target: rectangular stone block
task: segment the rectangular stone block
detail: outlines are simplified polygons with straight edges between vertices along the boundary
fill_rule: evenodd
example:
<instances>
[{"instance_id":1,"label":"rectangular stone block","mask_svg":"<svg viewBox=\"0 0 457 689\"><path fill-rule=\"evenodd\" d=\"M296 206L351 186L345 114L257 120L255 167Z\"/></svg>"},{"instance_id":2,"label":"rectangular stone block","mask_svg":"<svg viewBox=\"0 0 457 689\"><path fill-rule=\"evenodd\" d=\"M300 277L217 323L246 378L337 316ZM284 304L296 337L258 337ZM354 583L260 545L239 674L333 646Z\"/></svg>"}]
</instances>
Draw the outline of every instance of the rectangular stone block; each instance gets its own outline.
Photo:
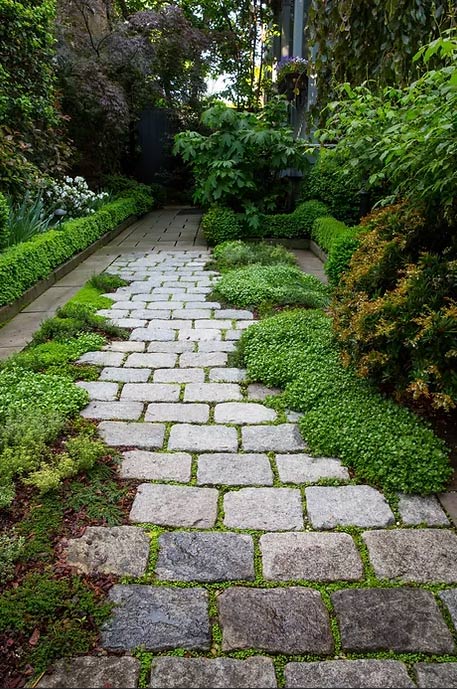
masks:
<instances>
[{"instance_id":1,"label":"rectangular stone block","mask_svg":"<svg viewBox=\"0 0 457 689\"><path fill-rule=\"evenodd\" d=\"M172 316L173 318L190 320L199 319L209 319L211 315L211 309L185 309L179 309L173 310Z\"/></svg>"},{"instance_id":2,"label":"rectangular stone block","mask_svg":"<svg viewBox=\"0 0 457 689\"><path fill-rule=\"evenodd\" d=\"M293 452L301 450L305 448L304 442L296 425L294 424L282 424L273 426L251 426L242 429L242 448L247 451L264 452Z\"/></svg>"},{"instance_id":3,"label":"rectangular stone block","mask_svg":"<svg viewBox=\"0 0 457 689\"><path fill-rule=\"evenodd\" d=\"M394 660L335 660L308 662L291 662L285 666L286 688L294 689L303 688L351 689L365 688L367 689L408 688L415 686L408 674L405 663Z\"/></svg>"},{"instance_id":4,"label":"rectangular stone block","mask_svg":"<svg viewBox=\"0 0 457 689\"><path fill-rule=\"evenodd\" d=\"M235 351L235 346L232 342L218 341L200 341L198 344L198 353L205 352L211 353L224 352L230 352ZM211 365L222 365L220 364L208 364ZM225 362L228 360L225 356Z\"/></svg>"},{"instance_id":5,"label":"rectangular stone block","mask_svg":"<svg viewBox=\"0 0 457 689\"><path fill-rule=\"evenodd\" d=\"M185 352L193 352L195 348L195 343L187 341L159 342L152 341L148 345L147 352L162 353L174 353L179 354Z\"/></svg>"},{"instance_id":6,"label":"rectangular stone block","mask_svg":"<svg viewBox=\"0 0 457 689\"><path fill-rule=\"evenodd\" d=\"M119 386L115 383L96 381L80 381L75 384L87 391L91 400L112 401L116 399Z\"/></svg>"},{"instance_id":7,"label":"rectangular stone block","mask_svg":"<svg viewBox=\"0 0 457 689\"><path fill-rule=\"evenodd\" d=\"M177 452L173 453L168 453L150 452L142 450L134 450L124 452L122 462L119 470L121 478L128 479L151 480L187 482L191 479L191 463L192 459L190 454Z\"/></svg>"},{"instance_id":8,"label":"rectangular stone block","mask_svg":"<svg viewBox=\"0 0 457 689\"><path fill-rule=\"evenodd\" d=\"M248 529L270 531L295 530L303 529L303 517L301 495L299 489L279 488L243 488L238 491L228 492L224 498L224 524L229 528Z\"/></svg>"},{"instance_id":9,"label":"rectangular stone block","mask_svg":"<svg viewBox=\"0 0 457 689\"><path fill-rule=\"evenodd\" d=\"M225 330L231 328L232 324L230 320L212 319L204 319L200 320L195 320L195 329L210 329Z\"/></svg>"},{"instance_id":10,"label":"rectangular stone block","mask_svg":"<svg viewBox=\"0 0 457 689\"><path fill-rule=\"evenodd\" d=\"M223 352L204 352L201 348L204 343L200 343L200 353L186 352L180 356L179 366L183 368L190 367L195 367L200 368L218 366L224 366L227 362L227 354Z\"/></svg>"},{"instance_id":11,"label":"rectangular stone block","mask_svg":"<svg viewBox=\"0 0 457 689\"><path fill-rule=\"evenodd\" d=\"M170 353L134 353L127 358L126 367L139 368L172 368L176 365L177 355Z\"/></svg>"},{"instance_id":12,"label":"rectangular stone block","mask_svg":"<svg viewBox=\"0 0 457 689\"><path fill-rule=\"evenodd\" d=\"M394 516L383 495L371 486L358 485L354 486L329 487L313 486L306 489L306 496L308 516L314 528L319 529L330 529L340 526L384 527L394 523Z\"/></svg>"},{"instance_id":13,"label":"rectangular stone block","mask_svg":"<svg viewBox=\"0 0 457 689\"><path fill-rule=\"evenodd\" d=\"M398 507L402 521L407 525L417 525L424 524L428 526L444 526L449 525L449 521L438 500L435 496L403 495L399 495L399 502Z\"/></svg>"},{"instance_id":14,"label":"rectangular stone block","mask_svg":"<svg viewBox=\"0 0 457 689\"><path fill-rule=\"evenodd\" d=\"M186 328L188 329L181 329L178 334L178 340L181 341L199 342L202 341L221 341L221 332L217 330L204 329L198 330L192 329Z\"/></svg>"},{"instance_id":15,"label":"rectangular stone block","mask_svg":"<svg viewBox=\"0 0 457 689\"><path fill-rule=\"evenodd\" d=\"M176 334L175 330L171 329L154 329L150 328L137 328L131 332L130 339L134 341L142 341L149 342L153 340L158 341L174 341L176 338Z\"/></svg>"},{"instance_id":16,"label":"rectangular stone block","mask_svg":"<svg viewBox=\"0 0 457 689\"><path fill-rule=\"evenodd\" d=\"M285 483L307 483L316 482L325 478L330 478L344 480L349 480L349 471L341 464L340 460L331 458L314 457L304 454L276 454L276 461L280 480Z\"/></svg>"},{"instance_id":17,"label":"rectangular stone block","mask_svg":"<svg viewBox=\"0 0 457 689\"><path fill-rule=\"evenodd\" d=\"M213 527L217 518L217 509L218 491L211 488L201 488L163 484L154 484L147 483L139 485L130 514L130 521L140 523L150 523L163 526L188 527L204 529Z\"/></svg>"},{"instance_id":18,"label":"rectangular stone block","mask_svg":"<svg viewBox=\"0 0 457 689\"><path fill-rule=\"evenodd\" d=\"M151 369L143 368L145 369L123 368L104 368L101 373L100 380L106 380L126 383L137 382L146 382L149 378L152 372Z\"/></svg>"},{"instance_id":19,"label":"rectangular stone block","mask_svg":"<svg viewBox=\"0 0 457 689\"><path fill-rule=\"evenodd\" d=\"M243 425L244 424L253 424L269 422L276 420L277 414L274 410L257 403L241 402L228 402L215 405L214 416L216 423L227 423Z\"/></svg>"},{"instance_id":20,"label":"rectangular stone block","mask_svg":"<svg viewBox=\"0 0 457 689\"><path fill-rule=\"evenodd\" d=\"M416 674L419 688L436 689L452 688L457 687L457 662L445 662L441 663L417 663L414 667Z\"/></svg>"},{"instance_id":21,"label":"rectangular stone block","mask_svg":"<svg viewBox=\"0 0 457 689\"><path fill-rule=\"evenodd\" d=\"M209 371L209 378L210 382L232 382L239 383L244 381L246 377L246 369L230 368L214 368Z\"/></svg>"},{"instance_id":22,"label":"rectangular stone block","mask_svg":"<svg viewBox=\"0 0 457 689\"><path fill-rule=\"evenodd\" d=\"M195 401L199 401L216 402L228 400L238 400L242 399L240 388L238 384L228 383L190 383L185 386L184 401L194 402Z\"/></svg>"},{"instance_id":23,"label":"rectangular stone block","mask_svg":"<svg viewBox=\"0 0 457 689\"><path fill-rule=\"evenodd\" d=\"M109 445L115 447L121 446L130 447L136 447L150 449L161 449L163 444L165 432L165 428L164 424L141 423L132 423L104 421L98 425L99 433L104 441Z\"/></svg>"},{"instance_id":24,"label":"rectangular stone block","mask_svg":"<svg viewBox=\"0 0 457 689\"><path fill-rule=\"evenodd\" d=\"M135 400L147 402L173 402L179 400L180 392L180 386L176 384L148 383L129 383L123 386L121 396L121 400Z\"/></svg>"},{"instance_id":25,"label":"rectangular stone block","mask_svg":"<svg viewBox=\"0 0 457 689\"><path fill-rule=\"evenodd\" d=\"M197 483L211 485L273 485L273 475L268 457L264 454L248 454L212 453L200 455L198 459Z\"/></svg>"},{"instance_id":26,"label":"rectangular stone block","mask_svg":"<svg viewBox=\"0 0 457 689\"><path fill-rule=\"evenodd\" d=\"M103 689L107 686L117 689L137 689L140 671L140 662L135 658L127 656L116 657L84 656L73 658L66 658L57 661L41 680L36 685L38 689L83 689L87 688L96 689Z\"/></svg>"},{"instance_id":27,"label":"rectangular stone block","mask_svg":"<svg viewBox=\"0 0 457 689\"><path fill-rule=\"evenodd\" d=\"M145 343L140 342L124 341L113 341L103 349L107 351L124 352L132 353L130 352L140 352L144 351L145 347Z\"/></svg>"},{"instance_id":28,"label":"rectangular stone block","mask_svg":"<svg viewBox=\"0 0 457 689\"><path fill-rule=\"evenodd\" d=\"M92 419L121 420L135 420L139 419L143 412L143 404L138 402L122 401L113 401L109 402L99 401L93 401L81 411L81 415L86 418Z\"/></svg>"},{"instance_id":29,"label":"rectangular stone block","mask_svg":"<svg viewBox=\"0 0 457 689\"><path fill-rule=\"evenodd\" d=\"M125 356L124 352L102 351L97 351L93 352L88 352L82 355L77 361L77 363L84 364L89 364L102 367L102 366L115 367L121 366Z\"/></svg>"},{"instance_id":30,"label":"rectangular stone block","mask_svg":"<svg viewBox=\"0 0 457 689\"><path fill-rule=\"evenodd\" d=\"M145 417L146 421L180 422L186 423L206 423L209 418L209 405L205 404L177 403L155 403L148 406Z\"/></svg>"},{"instance_id":31,"label":"rectangular stone block","mask_svg":"<svg viewBox=\"0 0 457 689\"><path fill-rule=\"evenodd\" d=\"M154 372L154 377L153 379L155 383L202 383L205 378L205 374L204 369L191 368L187 369L159 369Z\"/></svg>"},{"instance_id":32,"label":"rectangular stone block","mask_svg":"<svg viewBox=\"0 0 457 689\"><path fill-rule=\"evenodd\" d=\"M238 439L236 429L231 427L216 425L203 426L188 424L177 424L172 427L169 438L168 447L171 450L186 450L192 452L219 451L237 452L238 448Z\"/></svg>"},{"instance_id":33,"label":"rectangular stone block","mask_svg":"<svg viewBox=\"0 0 457 689\"><path fill-rule=\"evenodd\" d=\"M256 656L242 660L230 658L194 658L160 657L154 659L151 676L151 687L157 689L191 689L197 687L201 689L244 689L248 687L252 689L268 689L277 687L273 663L271 659Z\"/></svg>"}]
</instances>

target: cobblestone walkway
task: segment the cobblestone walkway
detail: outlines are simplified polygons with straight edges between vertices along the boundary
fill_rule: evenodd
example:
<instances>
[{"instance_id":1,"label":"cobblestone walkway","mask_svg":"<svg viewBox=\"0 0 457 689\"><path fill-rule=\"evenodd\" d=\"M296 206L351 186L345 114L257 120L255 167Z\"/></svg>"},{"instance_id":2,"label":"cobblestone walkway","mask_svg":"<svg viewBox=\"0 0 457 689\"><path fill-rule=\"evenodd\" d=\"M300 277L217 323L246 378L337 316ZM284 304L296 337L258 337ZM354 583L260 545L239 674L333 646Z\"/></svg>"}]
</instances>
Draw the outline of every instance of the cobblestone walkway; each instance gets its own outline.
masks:
<instances>
[{"instance_id":1,"label":"cobblestone walkway","mask_svg":"<svg viewBox=\"0 0 457 689\"><path fill-rule=\"evenodd\" d=\"M82 415L98 421L102 439L122 451L121 477L139 481L130 516L131 525L112 528L92 527L67 545L67 561L81 572L115 573L123 578L109 592L115 610L102 631L101 645L108 655L63 661L38 687L134 687L138 683L139 661L129 655L140 647L151 654L150 687L277 687L375 687L457 687L457 664L456 660L457 585L457 536L437 498L401 497L397 505L371 486L350 484L348 472L336 458L310 458L297 427L295 414L279 415L261 402L270 391L259 385L245 383L245 371L228 366L228 358L243 330L253 323L250 311L228 310L207 299L218 276L203 269L209 256L204 249L139 252L118 259L110 268L132 282L117 291L112 309L100 312L132 331L129 342L113 342L105 351L85 354L80 361L102 367L99 381L80 384L90 392L91 401Z\"/></svg>"}]
</instances>

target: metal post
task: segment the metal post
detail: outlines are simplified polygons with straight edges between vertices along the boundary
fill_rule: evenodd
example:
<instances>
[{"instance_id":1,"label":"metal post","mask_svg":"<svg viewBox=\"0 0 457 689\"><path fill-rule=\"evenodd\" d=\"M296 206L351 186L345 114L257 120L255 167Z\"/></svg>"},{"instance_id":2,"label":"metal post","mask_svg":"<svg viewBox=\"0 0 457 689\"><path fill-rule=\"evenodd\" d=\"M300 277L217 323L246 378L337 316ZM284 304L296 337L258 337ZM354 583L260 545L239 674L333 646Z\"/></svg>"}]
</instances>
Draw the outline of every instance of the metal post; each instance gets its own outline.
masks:
<instances>
[{"instance_id":1,"label":"metal post","mask_svg":"<svg viewBox=\"0 0 457 689\"><path fill-rule=\"evenodd\" d=\"M291 0L283 0L281 14L281 57L287 57L291 56Z\"/></svg>"},{"instance_id":2,"label":"metal post","mask_svg":"<svg viewBox=\"0 0 457 689\"><path fill-rule=\"evenodd\" d=\"M303 57L304 29L304 10L305 0L295 0L294 5L294 15L293 38L293 55L299 57Z\"/></svg>"}]
</instances>

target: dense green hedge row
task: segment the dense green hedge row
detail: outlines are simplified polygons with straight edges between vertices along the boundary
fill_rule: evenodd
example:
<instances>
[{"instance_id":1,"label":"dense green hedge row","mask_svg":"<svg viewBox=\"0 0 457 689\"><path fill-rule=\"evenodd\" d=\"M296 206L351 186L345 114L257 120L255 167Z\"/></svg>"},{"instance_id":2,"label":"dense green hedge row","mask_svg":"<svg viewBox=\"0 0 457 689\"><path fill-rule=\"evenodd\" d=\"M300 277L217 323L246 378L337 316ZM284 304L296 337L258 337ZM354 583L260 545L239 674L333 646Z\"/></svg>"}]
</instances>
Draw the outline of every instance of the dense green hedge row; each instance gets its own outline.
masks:
<instances>
[{"instance_id":1,"label":"dense green hedge row","mask_svg":"<svg viewBox=\"0 0 457 689\"><path fill-rule=\"evenodd\" d=\"M328 215L329 211L328 207L320 201L311 200L299 205L293 213L285 214L268 215L264 216L261 224L260 231L255 232L256 236L272 238L302 239L310 237L313 225L317 218Z\"/></svg>"},{"instance_id":2,"label":"dense green hedge row","mask_svg":"<svg viewBox=\"0 0 457 689\"><path fill-rule=\"evenodd\" d=\"M334 286L338 285L342 275L348 268L352 256L358 247L362 228L358 226L356 227L350 227L332 217L323 217L317 219L313 226L311 234L312 239L327 253L328 258L325 264L325 271L329 280L330 285Z\"/></svg>"},{"instance_id":3,"label":"dense green hedge row","mask_svg":"<svg viewBox=\"0 0 457 689\"><path fill-rule=\"evenodd\" d=\"M242 228L237 214L231 209L224 207L214 206L205 213L202 219L202 227L205 238L209 246L215 246L223 242L240 238L242 234Z\"/></svg>"},{"instance_id":4,"label":"dense green hedge row","mask_svg":"<svg viewBox=\"0 0 457 689\"><path fill-rule=\"evenodd\" d=\"M131 215L140 215L150 210L153 203L152 197L142 192L134 192L131 196L111 202L92 215L66 222L58 229L53 229L35 237L31 240L17 245L0 254L0 306L10 304L41 279L45 278L56 268L75 254L84 249Z\"/></svg>"}]
</instances>

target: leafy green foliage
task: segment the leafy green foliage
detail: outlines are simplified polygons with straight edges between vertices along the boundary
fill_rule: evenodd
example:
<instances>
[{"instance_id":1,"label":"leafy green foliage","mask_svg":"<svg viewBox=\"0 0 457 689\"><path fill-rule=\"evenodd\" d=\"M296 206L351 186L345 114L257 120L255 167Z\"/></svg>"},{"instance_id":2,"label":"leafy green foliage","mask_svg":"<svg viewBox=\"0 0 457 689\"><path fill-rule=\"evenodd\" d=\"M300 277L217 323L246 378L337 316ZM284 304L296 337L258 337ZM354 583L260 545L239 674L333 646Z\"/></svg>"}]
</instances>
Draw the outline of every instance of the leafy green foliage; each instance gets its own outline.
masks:
<instances>
[{"instance_id":1,"label":"leafy green foliage","mask_svg":"<svg viewBox=\"0 0 457 689\"><path fill-rule=\"evenodd\" d=\"M329 215L329 209L322 201L311 200L300 204L292 214L280 214L263 216L263 220L261 224L260 230L253 233L258 236L276 238L305 238L310 237L315 220L320 217Z\"/></svg>"},{"instance_id":2,"label":"leafy green foliage","mask_svg":"<svg viewBox=\"0 0 457 689\"><path fill-rule=\"evenodd\" d=\"M0 365L1 368L7 368L14 367L26 369L36 372L56 373L60 370L65 370L65 365L77 359L85 353L89 351L96 351L102 348L106 341L104 337L95 333L82 333L76 337L63 341L47 341L32 347L10 357Z\"/></svg>"},{"instance_id":3,"label":"leafy green foliage","mask_svg":"<svg viewBox=\"0 0 457 689\"><path fill-rule=\"evenodd\" d=\"M7 200L4 195L0 193L0 252L6 248L9 244L9 233L8 226L9 210L9 206Z\"/></svg>"},{"instance_id":4,"label":"leafy green foliage","mask_svg":"<svg viewBox=\"0 0 457 689\"><path fill-rule=\"evenodd\" d=\"M312 239L328 254L328 258L325 264L325 270L331 285L334 286L338 285L342 275L348 268L352 256L359 246L361 227L349 228L343 223L331 217L318 218L314 224L312 232Z\"/></svg>"},{"instance_id":5,"label":"leafy green foliage","mask_svg":"<svg viewBox=\"0 0 457 689\"><path fill-rule=\"evenodd\" d=\"M53 554L53 541L61 528L64 521L65 509L65 502L59 499L58 493L49 493L32 499L25 517L17 525L17 533L24 538L25 544L20 558L22 562L36 561L42 563L51 561Z\"/></svg>"},{"instance_id":6,"label":"leafy green foliage","mask_svg":"<svg viewBox=\"0 0 457 689\"><path fill-rule=\"evenodd\" d=\"M89 305L76 302L70 302L58 310L56 316L44 321L33 337L33 344L40 344L52 339L57 341L64 342L69 338L76 338L82 332L96 332L103 336L116 337L122 339L128 339L128 331L117 326L111 325L106 318L96 315L93 308Z\"/></svg>"},{"instance_id":7,"label":"leafy green foliage","mask_svg":"<svg viewBox=\"0 0 457 689\"><path fill-rule=\"evenodd\" d=\"M288 311L257 323L243 333L241 346L250 379L285 388L282 404L305 414L300 422L301 431L312 452L318 455L339 457L348 466L352 467L359 478L391 490L416 493L433 493L443 489L452 471L449 466L446 448L425 423L408 410L383 397L367 382L361 380L341 363L338 348L333 338L331 319L321 311Z\"/></svg>"},{"instance_id":8,"label":"leafy green foliage","mask_svg":"<svg viewBox=\"0 0 457 689\"><path fill-rule=\"evenodd\" d=\"M123 514L120 505L129 489L120 487L116 481L116 470L104 464L96 464L85 476L84 480L73 480L66 502L68 506L76 512L84 511L88 519L100 521L111 526L121 524L123 520Z\"/></svg>"},{"instance_id":9,"label":"leafy green foliage","mask_svg":"<svg viewBox=\"0 0 457 689\"><path fill-rule=\"evenodd\" d=\"M265 265L274 265L278 264L289 265L296 265L296 259L294 255L282 246L263 243L251 244L240 241L228 241L216 246L213 253L216 262L217 270L224 271L234 268L252 264Z\"/></svg>"},{"instance_id":10,"label":"leafy green foliage","mask_svg":"<svg viewBox=\"0 0 457 689\"><path fill-rule=\"evenodd\" d=\"M220 243L229 240L236 239L241 236L242 231L240 223L236 213L229 208L214 206L205 213L202 219L202 227L205 238L209 246L214 246Z\"/></svg>"},{"instance_id":11,"label":"leafy green foliage","mask_svg":"<svg viewBox=\"0 0 457 689\"><path fill-rule=\"evenodd\" d=\"M247 267L231 270L223 275L217 285L216 291L225 301L240 307L258 307L267 303L280 306L299 304L313 308L317 308L327 305L329 299L327 288L314 276L303 273L297 268L282 264L269 266L253 264Z\"/></svg>"},{"instance_id":12,"label":"leafy green foliage","mask_svg":"<svg viewBox=\"0 0 457 689\"><path fill-rule=\"evenodd\" d=\"M8 581L14 577L15 563L20 557L23 551L25 543L25 539L14 534L4 534L0 533L0 580L3 583Z\"/></svg>"},{"instance_id":13,"label":"leafy green foliage","mask_svg":"<svg viewBox=\"0 0 457 689\"><path fill-rule=\"evenodd\" d=\"M71 416L76 414L81 408L87 404L88 398L86 391L75 386L71 381L64 377L35 373L15 366L0 371L0 419L7 415L25 413L32 406L36 411L37 415L45 411L58 412L63 416Z\"/></svg>"},{"instance_id":14,"label":"leafy green foliage","mask_svg":"<svg viewBox=\"0 0 457 689\"><path fill-rule=\"evenodd\" d=\"M21 201L15 205L12 201L7 223L7 242L5 248L24 242L28 241L35 236L47 231L52 223L53 217L46 209L41 193L33 197L27 190Z\"/></svg>"}]
</instances>

